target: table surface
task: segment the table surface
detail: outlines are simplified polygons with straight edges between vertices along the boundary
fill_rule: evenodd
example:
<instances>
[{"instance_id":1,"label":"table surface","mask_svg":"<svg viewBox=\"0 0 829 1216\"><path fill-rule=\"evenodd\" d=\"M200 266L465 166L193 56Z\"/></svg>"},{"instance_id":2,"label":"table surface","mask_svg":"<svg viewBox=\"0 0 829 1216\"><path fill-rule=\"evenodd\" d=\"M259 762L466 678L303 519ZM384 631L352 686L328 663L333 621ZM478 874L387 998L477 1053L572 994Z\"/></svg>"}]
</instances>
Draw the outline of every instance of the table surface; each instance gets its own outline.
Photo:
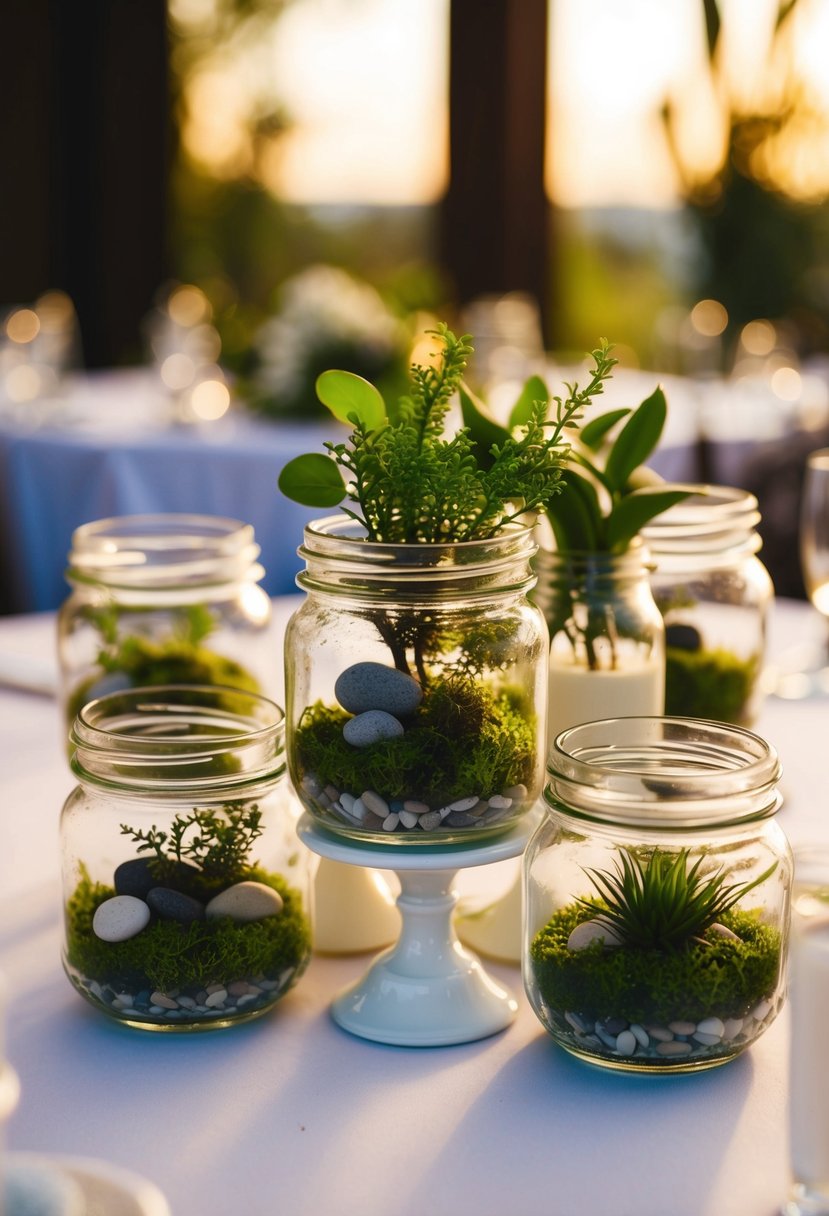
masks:
<instances>
[{"instance_id":1,"label":"table surface","mask_svg":"<svg viewBox=\"0 0 829 1216\"><path fill-rule=\"evenodd\" d=\"M333 1024L328 1008L335 993L365 971L370 956L315 957L302 980L268 1017L224 1032L179 1037L143 1034L113 1024L79 999L61 971L57 820L73 781L64 763L56 703L40 695L0 690L4 777L0 818L0 969L8 979L7 1057L18 1073L23 1093L6 1131L10 1149L97 1157L145 1175L163 1189L176 1216L261 1216L335 1213L339 1216L721 1216L773 1216L788 1184L786 1120L788 1019L786 1011L749 1051L722 1069L678 1077L613 1076L577 1061L556 1047L532 1014L516 967L489 963L488 970L519 997L519 1017L507 1031L480 1042L436 1049L390 1048L353 1037ZM817 761L829 728L829 699L786 702L769 698L756 729L776 746L784 764L782 825L794 844L829 841ZM53 618L43 614L0 620L0 654L13 650L42 664L51 651ZM772 651L822 635L822 620L806 605L781 602L775 608ZM291 600L276 601L273 662L281 666L281 639Z\"/></svg>"}]
</instances>

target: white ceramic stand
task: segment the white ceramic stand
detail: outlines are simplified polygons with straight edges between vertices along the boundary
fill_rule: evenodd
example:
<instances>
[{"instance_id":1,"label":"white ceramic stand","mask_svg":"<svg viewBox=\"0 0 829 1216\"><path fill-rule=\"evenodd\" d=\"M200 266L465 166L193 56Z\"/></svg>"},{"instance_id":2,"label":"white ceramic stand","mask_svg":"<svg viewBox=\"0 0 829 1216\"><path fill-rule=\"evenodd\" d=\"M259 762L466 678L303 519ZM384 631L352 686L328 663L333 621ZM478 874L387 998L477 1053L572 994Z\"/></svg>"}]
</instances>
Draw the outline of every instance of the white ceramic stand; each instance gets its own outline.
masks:
<instances>
[{"instance_id":1,"label":"white ceramic stand","mask_svg":"<svg viewBox=\"0 0 829 1216\"><path fill-rule=\"evenodd\" d=\"M517 1001L510 992L488 976L477 957L464 949L453 930L452 917L457 898L452 885L458 869L494 863L521 854L536 823L532 815L502 838L478 843L411 847L357 842L336 836L316 826L307 813L299 820L298 834L307 847L321 856L352 865L394 870L402 888L397 903L403 921L398 941L376 958L363 977L336 996L331 1007L333 1019L346 1030L365 1039L400 1046L441 1046L473 1041L499 1032L511 1024L517 1012Z\"/></svg>"}]
</instances>

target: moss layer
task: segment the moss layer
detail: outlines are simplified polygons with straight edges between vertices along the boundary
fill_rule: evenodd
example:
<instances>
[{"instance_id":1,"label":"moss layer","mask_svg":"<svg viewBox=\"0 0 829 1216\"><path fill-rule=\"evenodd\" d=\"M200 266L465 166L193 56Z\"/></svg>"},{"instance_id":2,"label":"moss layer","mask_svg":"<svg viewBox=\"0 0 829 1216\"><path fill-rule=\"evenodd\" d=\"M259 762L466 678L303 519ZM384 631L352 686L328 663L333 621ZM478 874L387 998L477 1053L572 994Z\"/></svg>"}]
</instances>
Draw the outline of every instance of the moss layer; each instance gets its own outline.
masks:
<instances>
[{"instance_id":1,"label":"moss layer","mask_svg":"<svg viewBox=\"0 0 829 1216\"><path fill-rule=\"evenodd\" d=\"M358 749L345 742L341 729L350 716L338 707L317 702L303 713L295 737L295 754L301 773L311 772L324 784L333 783L337 788L358 791L373 789L386 798L416 797L435 806L476 792L488 794L520 784L531 785L536 761L535 723L522 708L520 695L506 692L496 695L478 681L450 679L430 686L402 736Z\"/></svg>"},{"instance_id":2,"label":"moss layer","mask_svg":"<svg viewBox=\"0 0 829 1216\"><path fill-rule=\"evenodd\" d=\"M724 649L687 650L669 646L666 651L666 714L715 720L735 724L745 723L748 705L759 673L759 661L756 655L744 660Z\"/></svg>"},{"instance_id":3,"label":"moss layer","mask_svg":"<svg viewBox=\"0 0 829 1216\"><path fill-rule=\"evenodd\" d=\"M285 904L280 914L245 924L222 918L185 925L157 919L137 935L125 942L111 943L100 940L91 929L96 907L116 893L113 887L92 882L85 872L66 905L67 961L84 976L119 991L148 988L162 991L192 985L199 987L259 976L274 978L287 968L304 969L310 955L310 927L299 892L278 875L253 866L242 877L269 885L281 895Z\"/></svg>"},{"instance_id":4,"label":"moss layer","mask_svg":"<svg viewBox=\"0 0 829 1216\"><path fill-rule=\"evenodd\" d=\"M544 1001L557 1012L573 1011L593 1020L619 1016L633 1023L664 1024L675 1019L697 1021L713 1015L725 1019L742 1016L778 986L781 964L781 938L778 931L760 921L756 914L734 911L722 914L722 923L740 937L736 943L708 930L702 942L690 942L686 948L672 952L617 947L607 950L598 940L580 952L567 949L567 940L575 926L593 915L574 902L559 910L536 936L531 945L531 968Z\"/></svg>"}]
</instances>

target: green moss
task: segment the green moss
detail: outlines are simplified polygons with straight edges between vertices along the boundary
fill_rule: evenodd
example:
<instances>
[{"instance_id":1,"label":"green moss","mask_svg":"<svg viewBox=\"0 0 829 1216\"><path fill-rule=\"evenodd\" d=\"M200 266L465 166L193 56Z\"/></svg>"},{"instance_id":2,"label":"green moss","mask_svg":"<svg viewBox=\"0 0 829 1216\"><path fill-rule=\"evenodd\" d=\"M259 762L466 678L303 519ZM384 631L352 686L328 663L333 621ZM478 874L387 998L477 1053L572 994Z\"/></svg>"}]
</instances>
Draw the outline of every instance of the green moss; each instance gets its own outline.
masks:
<instances>
[{"instance_id":1,"label":"green moss","mask_svg":"<svg viewBox=\"0 0 829 1216\"><path fill-rule=\"evenodd\" d=\"M642 950L622 947L607 949L598 941L578 952L567 949L567 940L575 926L595 914L574 902L559 910L533 939L530 952L532 971L543 999L554 1012L572 1011L591 1019L621 1017L632 1023L663 1024L676 1019L698 1021L711 1015L726 1018L744 1016L757 1002L778 987L781 963L781 938L778 931L762 922L756 914L736 911L724 912L721 922L738 936L739 941L729 940L708 929L701 940L676 951Z\"/></svg>"},{"instance_id":2,"label":"green moss","mask_svg":"<svg viewBox=\"0 0 829 1216\"><path fill-rule=\"evenodd\" d=\"M67 720L71 724L78 712L89 701L89 693L104 675L112 673L124 674L133 687L153 687L166 684L223 685L254 693L260 692L260 685L253 675L235 661L177 637L158 642L139 636L128 636L120 641L115 650L102 652L98 657L99 670L74 689L67 702Z\"/></svg>"},{"instance_id":3,"label":"green moss","mask_svg":"<svg viewBox=\"0 0 829 1216\"><path fill-rule=\"evenodd\" d=\"M756 655L744 660L724 649L703 649L692 651L668 646L666 653L666 715L687 716L740 724L746 720L747 709L759 672L759 659Z\"/></svg>"},{"instance_id":4,"label":"green moss","mask_svg":"<svg viewBox=\"0 0 829 1216\"><path fill-rule=\"evenodd\" d=\"M295 736L295 753L301 772L312 772L323 784L332 783L341 789L360 791L372 788L387 798L415 797L436 805L477 792L488 793L520 784L531 785L536 755L534 721L521 704L520 694L507 691L495 694L481 682L456 676L429 685L403 736L356 749L343 739L342 728L350 716L340 709L318 702L304 711Z\"/></svg>"},{"instance_id":5,"label":"green moss","mask_svg":"<svg viewBox=\"0 0 829 1216\"><path fill-rule=\"evenodd\" d=\"M262 975L273 979L290 967L302 972L310 955L310 927L299 892L280 876L254 866L243 877L269 885L281 895L285 904L280 914L249 923L237 923L225 917L186 925L158 919L128 941L111 943L100 940L91 929L96 907L116 893L112 887L92 882L85 870L65 909L68 963L84 976L116 990L165 990L190 986L202 988L211 983L225 984Z\"/></svg>"}]
</instances>

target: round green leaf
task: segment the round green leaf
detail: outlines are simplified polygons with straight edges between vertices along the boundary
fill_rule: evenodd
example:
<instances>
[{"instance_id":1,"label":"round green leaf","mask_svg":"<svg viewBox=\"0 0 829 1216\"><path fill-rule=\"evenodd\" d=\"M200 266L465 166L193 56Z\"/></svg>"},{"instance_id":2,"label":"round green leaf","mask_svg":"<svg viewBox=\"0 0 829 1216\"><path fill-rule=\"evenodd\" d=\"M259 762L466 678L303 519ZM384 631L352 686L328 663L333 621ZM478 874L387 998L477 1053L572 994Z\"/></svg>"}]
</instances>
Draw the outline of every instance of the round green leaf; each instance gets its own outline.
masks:
<instances>
[{"instance_id":1,"label":"round green leaf","mask_svg":"<svg viewBox=\"0 0 829 1216\"><path fill-rule=\"evenodd\" d=\"M316 380L316 391L319 399L340 422L347 423L361 422L367 430L377 429L386 422L386 409L382 395L376 387L361 376L345 371L333 369L321 373Z\"/></svg>"},{"instance_id":2,"label":"round green leaf","mask_svg":"<svg viewBox=\"0 0 829 1216\"><path fill-rule=\"evenodd\" d=\"M339 469L333 460L321 453L301 455L286 463L279 475L278 486L285 496L305 506L329 508L337 505L345 498L346 487Z\"/></svg>"}]
</instances>

